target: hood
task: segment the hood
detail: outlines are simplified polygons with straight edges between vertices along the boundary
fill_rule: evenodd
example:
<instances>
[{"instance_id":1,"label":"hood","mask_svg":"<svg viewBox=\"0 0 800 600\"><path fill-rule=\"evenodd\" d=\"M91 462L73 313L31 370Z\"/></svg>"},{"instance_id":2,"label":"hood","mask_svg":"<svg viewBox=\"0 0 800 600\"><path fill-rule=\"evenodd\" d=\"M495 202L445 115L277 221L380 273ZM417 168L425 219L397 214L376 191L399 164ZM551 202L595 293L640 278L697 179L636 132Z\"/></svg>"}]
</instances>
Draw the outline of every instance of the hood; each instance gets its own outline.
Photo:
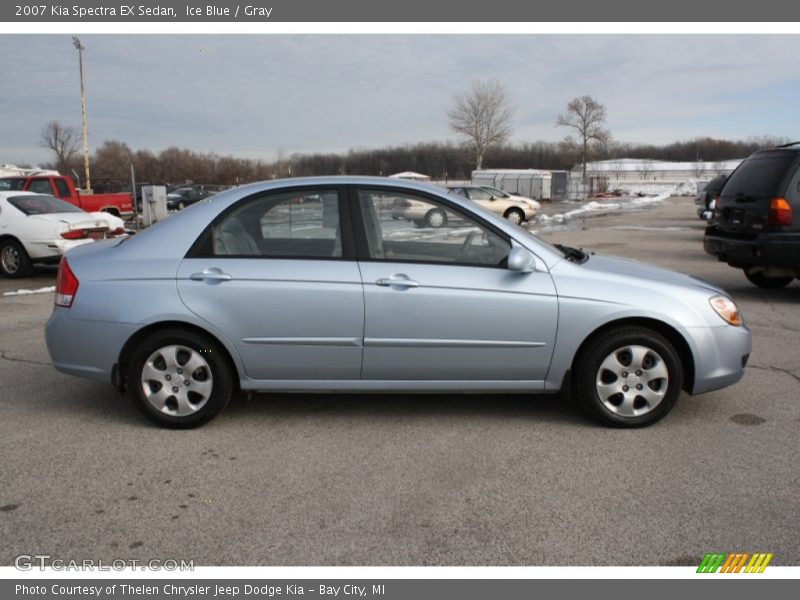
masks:
<instances>
[{"instance_id":1,"label":"hood","mask_svg":"<svg viewBox=\"0 0 800 600\"><path fill-rule=\"evenodd\" d=\"M640 283L646 283L663 284L682 287L690 287L717 293L725 293L723 290L711 283L695 277L682 273L625 258L600 255L591 255L589 259L579 267L600 275L609 275L616 279L620 277L630 278Z\"/></svg>"}]
</instances>

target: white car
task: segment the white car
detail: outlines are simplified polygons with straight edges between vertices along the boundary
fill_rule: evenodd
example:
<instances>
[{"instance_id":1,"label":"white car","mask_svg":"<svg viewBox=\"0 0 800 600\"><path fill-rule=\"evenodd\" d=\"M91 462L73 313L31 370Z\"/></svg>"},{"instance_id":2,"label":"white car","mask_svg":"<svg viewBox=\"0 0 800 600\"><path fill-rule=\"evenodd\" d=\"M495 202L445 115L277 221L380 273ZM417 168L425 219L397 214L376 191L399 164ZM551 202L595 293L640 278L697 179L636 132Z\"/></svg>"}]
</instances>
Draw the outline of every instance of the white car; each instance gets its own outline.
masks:
<instances>
[{"instance_id":1,"label":"white car","mask_svg":"<svg viewBox=\"0 0 800 600\"><path fill-rule=\"evenodd\" d=\"M88 213L69 203L52 196L19 191L0 192L0 274L14 278L30 275L34 263L55 263L71 248L97 240L125 235L124 223L120 218L105 212Z\"/></svg>"},{"instance_id":2,"label":"white car","mask_svg":"<svg viewBox=\"0 0 800 600\"><path fill-rule=\"evenodd\" d=\"M481 186L457 186L448 188L450 192L463 196L516 224L520 224L525 221L532 221L537 209L529 203L510 198L500 197Z\"/></svg>"},{"instance_id":3,"label":"white car","mask_svg":"<svg viewBox=\"0 0 800 600\"><path fill-rule=\"evenodd\" d=\"M488 186L478 186L484 189L497 198L501 198L525 203L533 208L537 211L541 209L541 204L532 198L511 194L500 189Z\"/></svg>"}]
</instances>

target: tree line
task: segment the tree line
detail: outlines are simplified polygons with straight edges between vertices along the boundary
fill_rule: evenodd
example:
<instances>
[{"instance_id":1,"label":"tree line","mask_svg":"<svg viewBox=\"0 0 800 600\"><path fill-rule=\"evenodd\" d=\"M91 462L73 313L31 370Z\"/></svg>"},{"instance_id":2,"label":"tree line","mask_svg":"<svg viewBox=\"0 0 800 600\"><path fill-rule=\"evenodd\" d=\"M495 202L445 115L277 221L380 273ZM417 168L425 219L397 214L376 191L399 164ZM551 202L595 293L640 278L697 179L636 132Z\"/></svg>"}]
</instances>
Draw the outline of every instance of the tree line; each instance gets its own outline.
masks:
<instances>
[{"instance_id":1,"label":"tree line","mask_svg":"<svg viewBox=\"0 0 800 600\"><path fill-rule=\"evenodd\" d=\"M132 164L137 181L176 184L195 183L225 185L235 185L272 178L343 174L364 175L386 175L409 170L425 174L437 180L469 180L477 162L473 145L450 142L429 142L373 148L355 148L345 152L279 154L274 160L241 158L182 148L172 147L159 151L131 148L123 141L111 140L102 143L91 155L91 177L96 186L105 184L109 189L125 187L130 181ZM587 160L637 158L693 162L697 160L714 161L745 157L757 149L774 146L790 140L767 136L735 140L705 138L679 141L664 145L625 143L608 140L600 144L593 144ZM582 145L565 142L542 141L494 144L482 158L484 168L567 170L582 162ZM55 160L44 167L57 169L63 174L81 177L82 170L77 131L53 121L42 129L42 144L52 150ZM74 139L70 142L70 130Z\"/></svg>"}]
</instances>

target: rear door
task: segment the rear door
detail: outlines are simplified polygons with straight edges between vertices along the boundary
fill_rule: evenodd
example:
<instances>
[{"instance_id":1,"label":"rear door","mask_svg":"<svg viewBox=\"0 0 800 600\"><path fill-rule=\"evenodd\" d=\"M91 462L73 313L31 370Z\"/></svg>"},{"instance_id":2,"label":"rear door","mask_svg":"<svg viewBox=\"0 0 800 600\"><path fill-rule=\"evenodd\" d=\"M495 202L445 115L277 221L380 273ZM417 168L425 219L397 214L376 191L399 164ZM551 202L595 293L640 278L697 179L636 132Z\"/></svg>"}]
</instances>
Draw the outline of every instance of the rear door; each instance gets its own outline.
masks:
<instances>
[{"instance_id":1,"label":"rear door","mask_svg":"<svg viewBox=\"0 0 800 600\"><path fill-rule=\"evenodd\" d=\"M239 202L216 219L178 268L178 288L182 300L191 311L223 332L237 348L248 376L253 379L268 380L359 379L361 366L364 307L361 279L353 248L350 217L340 189L330 186L326 188L299 188L256 195Z\"/></svg>"},{"instance_id":2,"label":"rear door","mask_svg":"<svg viewBox=\"0 0 800 600\"><path fill-rule=\"evenodd\" d=\"M354 214L358 215L357 230L359 260L364 286L365 314L364 353L362 376L364 380L527 381L544 379L552 354L557 322L557 300L552 279L547 272L522 273L509 271L506 266L511 243L508 237L466 212L435 196L382 188L361 188L352 197ZM447 213L446 225L435 229L417 225L412 221L392 219L390 210L384 209L399 199L423 203L431 210L441 210Z\"/></svg>"}]
</instances>

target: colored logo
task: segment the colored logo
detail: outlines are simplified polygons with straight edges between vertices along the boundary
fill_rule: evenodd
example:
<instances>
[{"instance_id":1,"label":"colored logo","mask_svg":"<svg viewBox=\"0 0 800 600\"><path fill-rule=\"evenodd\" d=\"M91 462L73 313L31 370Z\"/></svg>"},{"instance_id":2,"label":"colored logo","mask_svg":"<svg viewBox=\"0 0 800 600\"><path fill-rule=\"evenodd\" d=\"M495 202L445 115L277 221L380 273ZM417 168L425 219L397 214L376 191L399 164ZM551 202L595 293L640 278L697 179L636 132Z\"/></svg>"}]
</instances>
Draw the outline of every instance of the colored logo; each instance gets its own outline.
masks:
<instances>
[{"instance_id":1,"label":"colored logo","mask_svg":"<svg viewBox=\"0 0 800 600\"><path fill-rule=\"evenodd\" d=\"M737 573L741 572L746 573L763 573L773 556L773 553L706 553L703 559L697 569L696 573Z\"/></svg>"}]
</instances>

